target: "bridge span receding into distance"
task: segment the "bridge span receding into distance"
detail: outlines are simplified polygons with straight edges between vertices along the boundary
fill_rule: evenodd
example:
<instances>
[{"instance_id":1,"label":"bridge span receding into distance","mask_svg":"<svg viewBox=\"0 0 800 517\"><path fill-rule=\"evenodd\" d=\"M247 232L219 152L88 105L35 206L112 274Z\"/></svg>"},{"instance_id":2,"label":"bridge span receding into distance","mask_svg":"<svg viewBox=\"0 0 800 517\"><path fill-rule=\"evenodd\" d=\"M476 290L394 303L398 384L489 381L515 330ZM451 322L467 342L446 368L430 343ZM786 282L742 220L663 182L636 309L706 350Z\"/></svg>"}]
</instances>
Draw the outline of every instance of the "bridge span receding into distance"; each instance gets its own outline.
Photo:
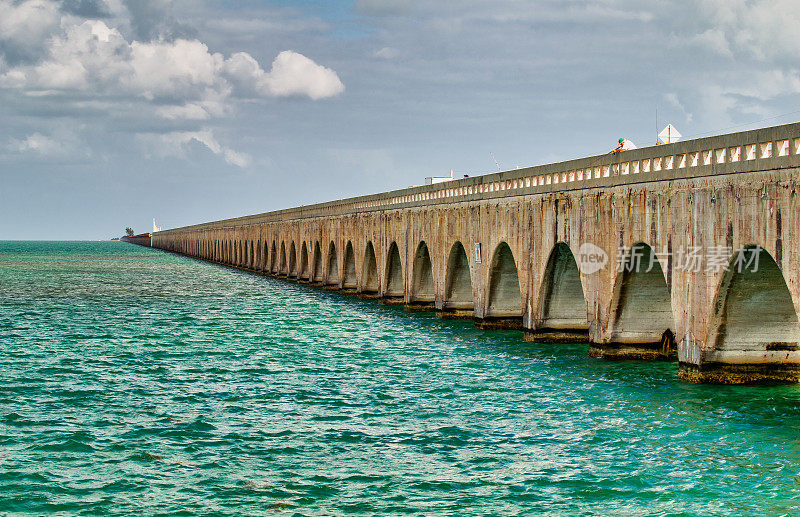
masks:
<instances>
[{"instance_id":1,"label":"bridge span receding into distance","mask_svg":"<svg viewBox=\"0 0 800 517\"><path fill-rule=\"evenodd\" d=\"M608 154L161 231L152 234L152 247L404 306L412 310L431 310L443 317L473 318L480 328L521 328L530 341L589 342L591 356L615 359L678 360L680 378L696 383L800 382L800 211L797 206L800 175L800 123L790 124Z\"/></svg>"}]
</instances>

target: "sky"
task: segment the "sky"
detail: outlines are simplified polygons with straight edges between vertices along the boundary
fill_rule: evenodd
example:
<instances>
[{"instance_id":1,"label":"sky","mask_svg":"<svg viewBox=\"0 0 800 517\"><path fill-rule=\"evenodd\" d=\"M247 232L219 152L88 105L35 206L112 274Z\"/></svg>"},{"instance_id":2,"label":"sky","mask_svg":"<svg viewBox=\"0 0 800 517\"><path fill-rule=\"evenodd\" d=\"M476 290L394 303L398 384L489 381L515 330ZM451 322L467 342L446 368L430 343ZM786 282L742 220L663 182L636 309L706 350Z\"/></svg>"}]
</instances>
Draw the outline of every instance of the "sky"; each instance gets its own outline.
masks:
<instances>
[{"instance_id":1,"label":"sky","mask_svg":"<svg viewBox=\"0 0 800 517\"><path fill-rule=\"evenodd\" d=\"M640 146L654 145L657 131L670 122L687 138L800 121L800 0L306 0L0 0L0 239L106 239L121 235L128 225L138 232L150 231L153 217L161 228L170 228L422 184L426 176L477 174L497 171L493 156L504 170L605 153L623 136Z\"/></svg>"}]
</instances>

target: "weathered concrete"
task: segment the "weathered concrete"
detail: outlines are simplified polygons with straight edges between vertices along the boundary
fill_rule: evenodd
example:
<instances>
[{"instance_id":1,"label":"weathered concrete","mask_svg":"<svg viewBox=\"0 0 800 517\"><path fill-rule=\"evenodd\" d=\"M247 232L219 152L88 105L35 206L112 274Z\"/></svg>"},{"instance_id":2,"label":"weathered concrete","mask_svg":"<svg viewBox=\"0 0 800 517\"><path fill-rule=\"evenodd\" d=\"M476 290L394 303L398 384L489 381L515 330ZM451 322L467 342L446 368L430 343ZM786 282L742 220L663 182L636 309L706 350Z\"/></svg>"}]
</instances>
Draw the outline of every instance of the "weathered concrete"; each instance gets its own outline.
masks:
<instances>
[{"instance_id":1,"label":"weathered concrete","mask_svg":"<svg viewBox=\"0 0 800 517\"><path fill-rule=\"evenodd\" d=\"M681 378L695 382L795 382L800 380L800 261L800 213L796 207L800 175L800 124L791 124L471 178L158 232L153 235L153 247L288 278L306 278L312 284L355 293L414 310L436 310L441 317L472 317L481 328L524 328L528 339L554 342L588 340L592 356L620 359L679 359ZM760 246L758 271L726 271L743 250L749 254L753 246ZM604 268L586 267L588 242L609 259ZM698 262L693 261L695 247L700 250Z\"/></svg>"}]
</instances>

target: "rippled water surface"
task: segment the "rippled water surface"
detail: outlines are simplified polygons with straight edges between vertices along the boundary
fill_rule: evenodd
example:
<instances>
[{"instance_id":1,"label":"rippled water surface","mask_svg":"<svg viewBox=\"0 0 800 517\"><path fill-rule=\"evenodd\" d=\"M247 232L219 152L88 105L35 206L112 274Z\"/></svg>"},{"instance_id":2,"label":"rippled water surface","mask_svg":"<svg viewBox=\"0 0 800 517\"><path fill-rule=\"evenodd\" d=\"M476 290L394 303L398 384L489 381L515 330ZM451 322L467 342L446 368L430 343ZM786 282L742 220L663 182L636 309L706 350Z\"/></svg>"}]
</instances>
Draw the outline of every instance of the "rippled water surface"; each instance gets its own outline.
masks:
<instances>
[{"instance_id":1,"label":"rippled water surface","mask_svg":"<svg viewBox=\"0 0 800 517\"><path fill-rule=\"evenodd\" d=\"M238 271L122 243L0 243L0 514L110 514L255 515L282 512L292 515L387 514L465 515L574 514L792 514L800 512L800 387L717 387L679 383L674 364L604 361L587 358L587 345L543 345L523 342L521 332L479 332L468 322L449 321Z\"/></svg>"}]
</instances>

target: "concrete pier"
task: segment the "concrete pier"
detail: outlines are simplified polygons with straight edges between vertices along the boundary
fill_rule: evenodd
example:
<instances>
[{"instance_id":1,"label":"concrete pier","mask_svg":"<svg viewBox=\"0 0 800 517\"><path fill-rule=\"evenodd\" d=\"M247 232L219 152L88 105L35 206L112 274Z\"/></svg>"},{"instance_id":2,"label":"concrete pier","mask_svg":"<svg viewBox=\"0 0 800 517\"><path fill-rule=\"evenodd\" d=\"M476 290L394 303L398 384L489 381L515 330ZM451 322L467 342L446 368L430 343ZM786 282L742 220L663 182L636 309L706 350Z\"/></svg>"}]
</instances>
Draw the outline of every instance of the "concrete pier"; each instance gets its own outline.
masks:
<instances>
[{"instance_id":1,"label":"concrete pier","mask_svg":"<svg viewBox=\"0 0 800 517\"><path fill-rule=\"evenodd\" d=\"M615 359L679 360L681 377L687 381L722 383L793 382L800 380L800 211L797 206L800 178L800 124L791 124L527 168L157 232L152 235L152 247L352 293L415 310L433 310L441 317L472 317L480 328L519 328L533 341L566 342L589 341L591 356Z\"/></svg>"}]
</instances>

